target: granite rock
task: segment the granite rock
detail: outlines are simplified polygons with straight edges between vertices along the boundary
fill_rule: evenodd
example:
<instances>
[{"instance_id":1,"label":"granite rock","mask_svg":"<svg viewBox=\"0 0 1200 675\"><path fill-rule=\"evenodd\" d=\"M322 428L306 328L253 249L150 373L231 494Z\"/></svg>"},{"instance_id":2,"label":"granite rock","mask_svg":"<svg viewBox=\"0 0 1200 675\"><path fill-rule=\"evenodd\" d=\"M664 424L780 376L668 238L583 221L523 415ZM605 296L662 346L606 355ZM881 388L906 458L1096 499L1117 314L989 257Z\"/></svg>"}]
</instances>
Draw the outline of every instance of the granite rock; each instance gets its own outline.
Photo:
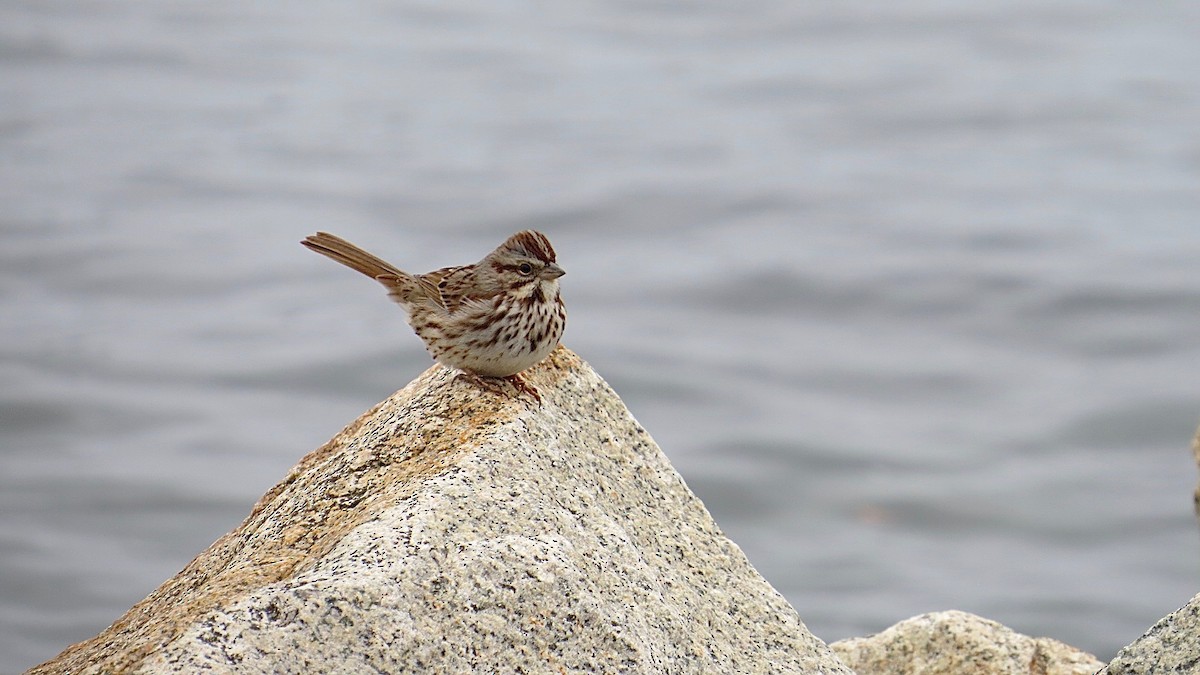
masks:
<instances>
[{"instance_id":1,"label":"granite rock","mask_svg":"<svg viewBox=\"0 0 1200 675\"><path fill-rule=\"evenodd\" d=\"M1104 675L1200 674L1200 595L1196 595L1184 606L1156 623L1140 638L1119 651L1117 655L1103 671Z\"/></svg>"},{"instance_id":2,"label":"granite rock","mask_svg":"<svg viewBox=\"0 0 1200 675\"><path fill-rule=\"evenodd\" d=\"M995 622L962 611L943 611L910 618L870 637L841 640L829 646L859 675L960 675L966 673L974 675L1091 675L1103 667L1103 663L1091 655L1052 639L1027 637Z\"/></svg>"},{"instance_id":3,"label":"granite rock","mask_svg":"<svg viewBox=\"0 0 1200 675\"><path fill-rule=\"evenodd\" d=\"M562 348L527 374L543 399L488 392L437 365L310 454L256 504L249 517L96 637L71 647L33 673L223 673L412 672L851 673L825 645L808 631L790 605L763 579L717 525L609 386L574 354Z\"/></svg>"}]
</instances>

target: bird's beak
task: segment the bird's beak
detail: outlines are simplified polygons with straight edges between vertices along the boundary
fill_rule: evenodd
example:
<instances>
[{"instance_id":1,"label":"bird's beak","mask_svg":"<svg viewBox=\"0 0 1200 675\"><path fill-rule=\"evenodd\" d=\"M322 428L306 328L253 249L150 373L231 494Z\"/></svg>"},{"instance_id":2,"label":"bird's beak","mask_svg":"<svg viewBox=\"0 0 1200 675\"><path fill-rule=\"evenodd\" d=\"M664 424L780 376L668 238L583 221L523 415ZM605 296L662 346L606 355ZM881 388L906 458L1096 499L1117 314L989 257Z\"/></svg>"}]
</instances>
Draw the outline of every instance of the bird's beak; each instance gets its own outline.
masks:
<instances>
[{"instance_id":1,"label":"bird's beak","mask_svg":"<svg viewBox=\"0 0 1200 675\"><path fill-rule=\"evenodd\" d=\"M540 276L541 276L547 279L555 279L564 275L565 271L555 263L550 263L541 270Z\"/></svg>"}]
</instances>

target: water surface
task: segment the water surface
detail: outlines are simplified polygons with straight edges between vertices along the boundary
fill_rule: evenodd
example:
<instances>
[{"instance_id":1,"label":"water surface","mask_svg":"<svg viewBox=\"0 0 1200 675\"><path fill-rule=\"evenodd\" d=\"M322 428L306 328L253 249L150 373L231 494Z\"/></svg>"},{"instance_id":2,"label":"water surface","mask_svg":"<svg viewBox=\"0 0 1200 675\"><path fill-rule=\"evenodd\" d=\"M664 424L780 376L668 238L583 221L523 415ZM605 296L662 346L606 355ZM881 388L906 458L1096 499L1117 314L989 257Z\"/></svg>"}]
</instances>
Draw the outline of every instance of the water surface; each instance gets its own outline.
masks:
<instances>
[{"instance_id":1,"label":"water surface","mask_svg":"<svg viewBox=\"0 0 1200 675\"><path fill-rule=\"evenodd\" d=\"M874 632L914 614L955 607L1079 646L1106 658L1199 590L1189 440L1199 420L1200 294L1195 263L1200 256L1199 9L1190 3L835 3L588 3L383 2L250 5L246 3L20 0L0 6L0 673L19 671L95 634L225 532L302 456L430 364L420 344L375 285L299 247L304 234L330 229L416 271L474 260L520 227L543 229L559 249L571 317L565 341L608 379L734 540L825 641Z\"/></svg>"}]
</instances>

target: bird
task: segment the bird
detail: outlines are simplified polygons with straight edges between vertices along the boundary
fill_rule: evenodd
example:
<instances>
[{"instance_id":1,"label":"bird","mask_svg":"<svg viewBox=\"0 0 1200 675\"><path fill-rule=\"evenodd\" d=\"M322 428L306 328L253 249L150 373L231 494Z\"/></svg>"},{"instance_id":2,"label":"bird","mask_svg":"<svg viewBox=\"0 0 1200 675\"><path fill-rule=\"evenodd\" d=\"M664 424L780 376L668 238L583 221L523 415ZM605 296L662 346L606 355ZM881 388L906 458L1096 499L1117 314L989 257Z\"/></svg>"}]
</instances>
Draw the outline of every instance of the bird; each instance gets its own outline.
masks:
<instances>
[{"instance_id":1,"label":"bird","mask_svg":"<svg viewBox=\"0 0 1200 675\"><path fill-rule=\"evenodd\" d=\"M477 263L440 269L423 274L410 274L338 236L321 231L304 239L303 246L374 279L385 287L390 298L406 312L407 321L437 362L458 370L488 389L497 390L493 382L501 378L541 402L539 391L520 376L522 372L542 361L557 347L566 327L566 311L558 281L565 273L547 236L539 232L528 230L515 233Z\"/></svg>"}]
</instances>

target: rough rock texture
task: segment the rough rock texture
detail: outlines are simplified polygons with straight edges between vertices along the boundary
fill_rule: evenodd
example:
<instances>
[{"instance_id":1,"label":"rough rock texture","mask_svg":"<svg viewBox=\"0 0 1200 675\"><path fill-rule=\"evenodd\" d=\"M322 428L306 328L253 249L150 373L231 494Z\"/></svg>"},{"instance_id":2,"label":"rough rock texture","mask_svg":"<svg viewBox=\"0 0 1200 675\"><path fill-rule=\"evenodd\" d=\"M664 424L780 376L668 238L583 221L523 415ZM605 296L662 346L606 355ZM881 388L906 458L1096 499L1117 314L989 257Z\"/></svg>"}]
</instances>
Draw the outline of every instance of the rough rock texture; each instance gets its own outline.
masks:
<instances>
[{"instance_id":1,"label":"rough rock texture","mask_svg":"<svg viewBox=\"0 0 1200 675\"><path fill-rule=\"evenodd\" d=\"M527 672L734 673L741 672L850 673L822 642L810 634L788 603L758 575L738 547L728 540L612 390L579 357L561 348L528 375L544 402L487 392L437 365L302 460L282 482L260 499L247 519L94 639L79 643L31 673Z\"/></svg>"},{"instance_id":2,"label":"rough rock texture","mask_svg":"<svg viewBox=\"0 0 1200 675\"><path fill-rule=\"evenodd\" d=\"M998 623L962 611L946 611L922 615L905 620L874 636L849 639L833 643L830 647L859 675L986 675L1092 675L1104 666L1094 656L1049 638L1033 638L1017 633Z\"/></svg>"},{"instance_id":3,"label":"rough rock texture","mask_svg":"<svg viewBox=\"0 0 1200 675\"><path fill-rule=\"evenodd\" d=\"M1190 600L1185 606L1156 623L1140 638L1120 651L1110 664L1102 671L1107 675L1134 675L1200 673L1200 594Z\"/></svg>"}]
</instances>

